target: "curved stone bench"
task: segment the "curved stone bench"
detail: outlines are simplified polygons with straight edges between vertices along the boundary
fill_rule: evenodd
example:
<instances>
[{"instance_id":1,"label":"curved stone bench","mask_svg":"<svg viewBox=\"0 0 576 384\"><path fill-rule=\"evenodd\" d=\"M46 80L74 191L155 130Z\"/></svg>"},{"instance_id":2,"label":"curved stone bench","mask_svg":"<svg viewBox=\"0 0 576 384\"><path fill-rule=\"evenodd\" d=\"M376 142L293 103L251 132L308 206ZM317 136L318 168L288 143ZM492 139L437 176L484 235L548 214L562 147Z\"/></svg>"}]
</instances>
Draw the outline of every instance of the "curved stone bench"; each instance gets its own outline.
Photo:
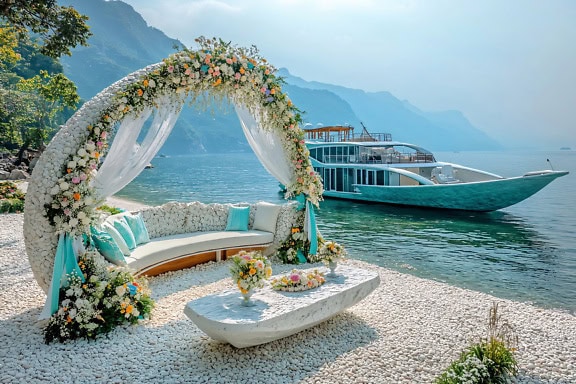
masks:
<instances>
[{"instance_id":1,"label":"curved stone bench","mask_svg":"<svg viewBox=\"0 0 576 384\"><path fill-rule=\"evenodd\" d=\"M249 204L237 204L243 206L250 206L249 231L225 231L230 204L176 203L172 202L156 207L149 207L131 213L139 213L145 222L151 242L137 246L126 259L128 267L140 275L154 276L165 272L187 268L207 261L219 261L242 250L262 250L266 256L272 254L289 235L296 215L303 214L295 209L296 203L281 204L275 223L266 231L253 229L255 217L261 203ZM113 215L105 220L112 220L118 215Z\"/></svg>"},{"instance_id":2,"label":"curved stone bench","mask_svg":"<svg viewBox=\"0 0 576 384\"><path fill-rule=\"evenodd\" d=\"M151 276L157 275L165 272L187 268L197 264L209 261L219 261L242 250L264 250L273 244L274 234L263 231L250 230L248 231L221 231L199 232L175 235L152 239L149 243L140 245L126 258L128 267L140 274Z\"/></svg>"}]
</instances>

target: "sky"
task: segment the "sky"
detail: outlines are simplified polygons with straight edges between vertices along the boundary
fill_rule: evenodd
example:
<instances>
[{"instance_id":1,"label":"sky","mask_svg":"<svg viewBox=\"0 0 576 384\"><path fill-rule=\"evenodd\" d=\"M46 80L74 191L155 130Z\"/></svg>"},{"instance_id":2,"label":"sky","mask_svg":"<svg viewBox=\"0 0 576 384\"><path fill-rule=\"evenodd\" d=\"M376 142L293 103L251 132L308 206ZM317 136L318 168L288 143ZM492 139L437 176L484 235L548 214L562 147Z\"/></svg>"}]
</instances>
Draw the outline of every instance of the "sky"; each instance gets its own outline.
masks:
<instances>
[{"instance_id":1,"label":"sky","mask_svg":"<svg viewBox=\"0 0 576 384\"><path fill-rule=\"evenodd\" d=\"M197 36L217 37L239 46L257 46L261 55L277 68L285 67L294 75L309 81L319 81L372 92L387 91L425 111L459 110L478 128L508 147L554 149L566 146L576 149L576 0L250 0L124 0L143 16L149 25L157 28L191 48L196 48L194 41Z\"/></svg>"}]
</instances>

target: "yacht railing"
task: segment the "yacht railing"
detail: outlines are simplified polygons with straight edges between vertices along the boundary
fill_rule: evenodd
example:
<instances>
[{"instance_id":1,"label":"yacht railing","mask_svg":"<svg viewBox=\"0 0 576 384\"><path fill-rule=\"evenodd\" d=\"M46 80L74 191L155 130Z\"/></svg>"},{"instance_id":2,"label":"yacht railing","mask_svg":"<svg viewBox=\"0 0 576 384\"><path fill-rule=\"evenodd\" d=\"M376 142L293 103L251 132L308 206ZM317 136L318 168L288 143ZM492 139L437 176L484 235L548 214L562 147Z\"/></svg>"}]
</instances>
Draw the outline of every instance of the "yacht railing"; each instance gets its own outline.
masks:
<instances>
[{"instance_id":1,"label":"yacht railing","mask_svg":"<svg viewBox=\"0 0 576 384\"><path fill-rule=\"evenodd\" d=\"M363 133L359 134L354 134L349 140L349 141L358 142L363 142L386 141L392 141L392 135L389 133Z\"/></svg>"},{"instance_id":2,"label":"yacht railing","mask_svg":"<svg viewBox=\"0 0 576 384\"><path fill-rule=\"evenodd\" d=\"M305 130L307 140L312 140L320 142L365 142L388 141L392 141L392 135L389 133L369 133L365 131L361 133L357 134L353 132L351 127L326 127L326 130L319 129Z\"/></svg>"},{"instance_id":3,"label":"yacht railing","mask_svg":"<svg viewBox=\"0 0 576 384\"><path fill-rule=\"evenodd\" d=\"M325 163L340 164L381 164L404 163L428 163L436 161L433 154L417 153L412 154L398 154L376 155L366 155L364 154L359 156L351 155L325 155L323 158Z\"/></svg>"}]
</instances>

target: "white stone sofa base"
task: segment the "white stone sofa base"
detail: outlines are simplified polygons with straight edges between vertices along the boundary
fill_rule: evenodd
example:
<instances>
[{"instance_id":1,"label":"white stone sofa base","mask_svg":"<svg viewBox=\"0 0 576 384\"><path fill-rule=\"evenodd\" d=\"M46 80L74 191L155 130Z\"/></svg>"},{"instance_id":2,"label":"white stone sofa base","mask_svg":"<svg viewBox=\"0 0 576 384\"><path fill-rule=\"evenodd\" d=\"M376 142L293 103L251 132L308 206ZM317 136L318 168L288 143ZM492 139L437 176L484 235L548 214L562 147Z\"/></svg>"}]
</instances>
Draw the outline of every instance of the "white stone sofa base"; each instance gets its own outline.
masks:
<instances>
[{"instance_id":1,"label":"white stone sofa base","mask_svg":"<svg viewBox=\"0 0 576 384\"><path fill-rule=\"evenodd\" d=\"M241 306L241 295L237 289L225 291L221 293L206 296L188 303L184 309L185 314L204 332L215 340L229 343L238 348L253 346L273 341L296 333L318 324L339 313L362 300L378 287L380 280L379 275L372 271L346 267L339 267L336 277L328 277L325 284L317 288L300 292L289 292L275 291L269 288L259 290L251 297L256 304L251 307Z\"/></svg>"},{"instance_id":2,"label":"white stone sofa base","mask_svg":"<svg viewBox=\"0 0 576 384\"><path fill-rule=\"evenodd\" d=\"M132 251L131 255L126 257L128 267L140 275L154 276L169 271L187 268L208 261L220 261L242 249L247 250L263 250L271 245L274 239L274 234L269 232L254 230L247 231L211 231L180 234L151 239L149 243L140 245Z\"/></svg>"}]
</instances>

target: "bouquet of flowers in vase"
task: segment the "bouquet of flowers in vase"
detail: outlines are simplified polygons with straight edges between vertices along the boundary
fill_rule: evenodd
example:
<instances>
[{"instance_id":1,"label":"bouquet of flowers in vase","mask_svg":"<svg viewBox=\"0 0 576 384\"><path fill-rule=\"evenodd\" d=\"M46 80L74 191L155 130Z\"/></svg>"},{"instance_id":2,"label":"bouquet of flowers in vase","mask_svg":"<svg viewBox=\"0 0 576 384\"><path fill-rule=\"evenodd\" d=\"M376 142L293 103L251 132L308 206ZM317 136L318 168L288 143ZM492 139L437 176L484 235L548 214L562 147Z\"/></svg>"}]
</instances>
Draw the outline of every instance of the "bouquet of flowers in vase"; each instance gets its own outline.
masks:
<instances>
[{"instance_id":1,"label":"bouquet of flowers in vase","mask_svg":"<svg viewBox=\"0 0 576 384\"><path fill-rule=\"evenodd\" d=\"M318 287L325 283L324 275L317 270L307 271L293 269L291 273L274 279L271 281L272 289L276 290L293 292L302 291Z\"/></svg>"},{"instance_id":2,"label":"bouquet of flowers in vase","mask_svg":"<svg viewBox=\"0 0 576 384\"><path fill-rule=\"evenodd\" d=\"M333 263L340 261L344 259L346 255L346 251L344 247L338 243L331 241L323 241L318 249L318 253L315 261L322 261L326 264Z\"/></svg>"},{"instance_id":3,"label":"bouquet of flowers in vase","mask_svg":"<svg viewBox=\"0 0 576 384\"><path fill-rule=\"evenodd\" d=\"M247 294L252 288L262 288L264 285L264 281L270 277L272 273L271 262L259 251L253 251L249 252L245 251L241 251L232 257L232 265L230 269L233 280L236 283L242 294Z\"/></svg>"}]
</instances>

